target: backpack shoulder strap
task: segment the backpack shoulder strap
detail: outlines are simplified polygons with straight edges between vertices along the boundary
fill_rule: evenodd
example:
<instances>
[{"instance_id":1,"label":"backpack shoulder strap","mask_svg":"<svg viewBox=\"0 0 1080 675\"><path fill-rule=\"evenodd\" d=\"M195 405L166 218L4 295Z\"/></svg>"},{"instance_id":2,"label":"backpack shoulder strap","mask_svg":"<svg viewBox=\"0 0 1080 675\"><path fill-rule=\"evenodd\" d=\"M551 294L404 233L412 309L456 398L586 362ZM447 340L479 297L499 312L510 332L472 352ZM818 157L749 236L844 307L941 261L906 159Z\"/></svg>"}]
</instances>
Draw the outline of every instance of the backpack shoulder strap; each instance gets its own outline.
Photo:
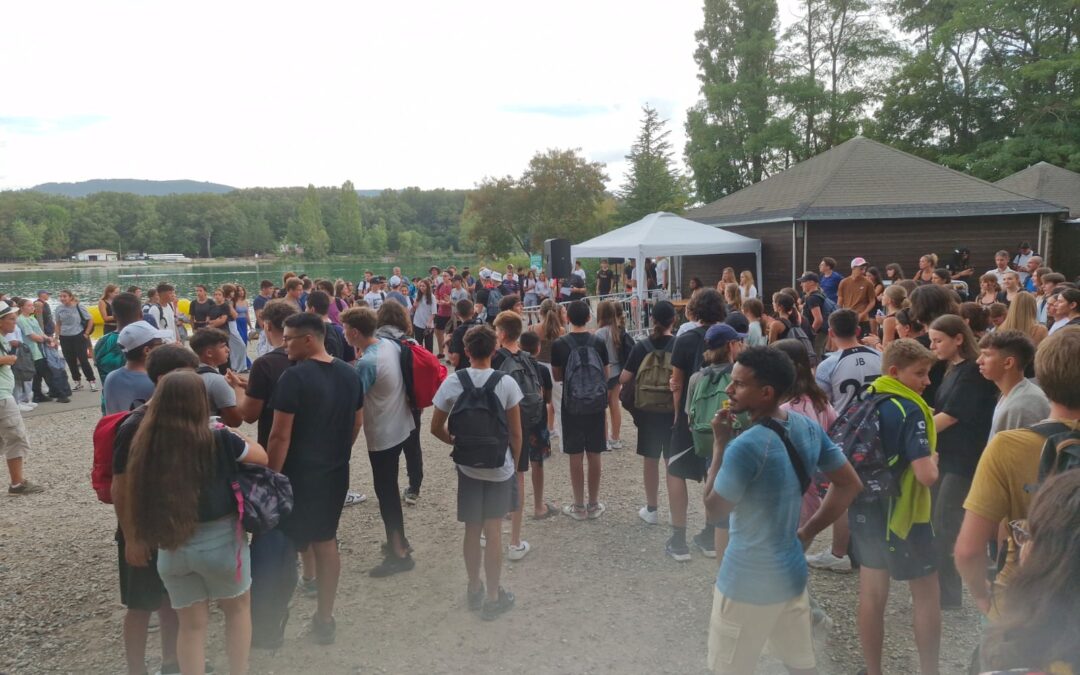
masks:
<instances>
[{"instance_id":1,"label":"backpack shoulder strap","mask_svg":"<svg viewBox=\"0 0 1080 675\"><path fill-rule=\"evenodd\" d=\"M1066 433L1072 430L1065 424L1060 422L1047 420L1035 424L1028 427L1028 429L1046 438L1062 433Z\"/></svg>"},{"instance_id":2,"label":"backpack shoulder strap","mask_svg":"<svg viewBox=\"0 0 1080 675\"><path fill-rule=\"evenodd\" d=\"M463 388L464 393L470 392L476 388L474 383L471 377L467 371L467 369L456 370L456 374Z\"/></svg>"},{"instance_id":3,"label":"backpack shoulder strap","mask_svg":"<svg viewBox=\"0 0 1080 675\"><path fill-rule=\"evenodd\" d=\"M650 338L646 338L640 342L643 344L646 351L646 356L656 350L655 346Z\"/></svg>"},{"instance_id":4,"label":"backpack shoulder strap","mask_svg":"<svg viewBox=\"0 0 1080 675\"><path fill-rule=\"evenodd\" d=\"M204 365L200 365L196 372L201 375L202 374L219 374L219 371L211 366L203 364Z\"/></svg>"},{"instance_id":5,"label":"backpack shoulder strap","mask_svg":"<svg viewBox=\"0 0 1080 675\"><path fill-rule=\"evenodd\" d=\"M494 393L496 387L503 376L502 372L495 370L490 375L483 388L486 393Z\"/></svg>"},{"instance_id":6,"label":"backpack shoulder strap","mask_svg":"<svg viewBox=\"0 0 1080 675\"><path fill-rule=\"evenodd\" d=\"M795 449L786 431L780 423L771 417L765 417L760 423L778 435L783 443L794 469L800 485L800 494L804 494L810 485L810 478L802 459Z\"/></svg>"}]
</instances>

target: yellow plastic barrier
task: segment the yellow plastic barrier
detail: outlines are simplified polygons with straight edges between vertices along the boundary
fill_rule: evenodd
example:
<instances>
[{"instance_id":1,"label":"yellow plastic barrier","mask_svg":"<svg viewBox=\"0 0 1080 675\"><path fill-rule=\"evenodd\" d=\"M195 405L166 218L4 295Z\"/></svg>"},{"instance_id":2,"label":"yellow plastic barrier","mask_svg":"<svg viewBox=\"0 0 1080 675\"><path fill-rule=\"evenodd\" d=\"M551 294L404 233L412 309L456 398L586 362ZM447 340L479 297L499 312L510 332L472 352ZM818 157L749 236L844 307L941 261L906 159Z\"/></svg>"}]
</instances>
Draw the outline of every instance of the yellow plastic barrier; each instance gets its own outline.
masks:
<instances>
[{"instance_id":1,"label":"yellow plastic barrier","mask_svg":"<svg viewBox=\"0 0 1080 675\"><path fill-rule=\"evenodd\" d=\"M91 336L92 340L100 339L104 333L102 316L96 303L88 307L84 305L94 322L95 326ZM178 311L182 314L189 315L191 299L182 298L177 301Z\"/></svg>"}]
</instances>

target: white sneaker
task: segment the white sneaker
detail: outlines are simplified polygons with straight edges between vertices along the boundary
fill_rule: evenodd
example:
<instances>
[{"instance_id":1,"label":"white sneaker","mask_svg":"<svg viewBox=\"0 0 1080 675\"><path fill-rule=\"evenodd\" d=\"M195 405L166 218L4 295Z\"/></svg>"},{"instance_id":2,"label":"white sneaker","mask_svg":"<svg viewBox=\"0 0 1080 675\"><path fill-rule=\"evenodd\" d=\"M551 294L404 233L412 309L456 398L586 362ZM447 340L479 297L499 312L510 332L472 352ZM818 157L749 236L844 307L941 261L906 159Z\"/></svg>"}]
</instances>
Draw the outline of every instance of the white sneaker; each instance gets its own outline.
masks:
<instances>
[{"instance_id":1,"label":"white sneaker","mask_svg":"<svg viewBox=\"0 0 1080 675\"><path fill-rule=\"evenodd\" d=\"M34 403L19 403L18 405L20 412L28 412L34 410L38 405Z\"/></svg>"},{"instance_id":2,"label":"white sneaker","mask_svg":"<svg viewBox=\"0 0 1080 675\"><path fill-rule=\"evenodd\" d=\"M559 438L560 435L558 430L557 429L553 429L549 431L549 439L555 439Z\"/></svg>"},{"instance_id":3,"label":"white sneaker","mask_svg":"<svg viewBox=\"0 0 1080 675\"><path fill-rule=\"evenodd\" d=\"M607 444L607 450L618 450L623 449L623 442L619 439L608 439Z\"/></svg>"},{"instance_id":4,"label":"white sneaker","mask_svg":"<svg viewBox=\"0 0 1080 675\"><path fill-rule=\"evenodd\" d=\"M658 511L649 511L648 507L646 506L640 509L638 513L639 517L646 523L652 525L658 525Z\"/></svg>"},{"instance_id":5,"label":"white sneaker","mask_svg":"<svg viewBox=\"0 0 1080 675\"><path fill-rule=\"evenodd\" d=\"M828 549L818 554L806 556L807 564L814 568L837 572L850 572L852 568L850 560L847 556L839 557L834 556Z\"/></svg>"},{"instance_id":6,"label":"white sneaker","mask_svg":"<svg viewBox=\"0 0 1080 675\"><path fill-rule=\"evenodd\" d=\"M81 380L78 380L71 388L72 391L81 391L83 388L83 384Z\"/></svg>"},{"instance_id":7,"label":"white sneaker","mask_svg":"<svg viewBox=\"0 0 1080 675\"><path fill-rule=\"evenodd\" d=\"M92 381L89 383L90 391L93 392L97 392L99 389L97 384L96 381Z\"/></svg>"},{"instance_id":8,"label":"white sneaker","mask_svg":"<svg viewBox=\"0 0 1080 675\"><path fill-rule=\"evenodd\" d=\"M507 556L510 561L518 561L524 558L529 552L531 548L528 542L524 540L522 540L519 546L509 545Z\"/></svg>"}]
</instances>

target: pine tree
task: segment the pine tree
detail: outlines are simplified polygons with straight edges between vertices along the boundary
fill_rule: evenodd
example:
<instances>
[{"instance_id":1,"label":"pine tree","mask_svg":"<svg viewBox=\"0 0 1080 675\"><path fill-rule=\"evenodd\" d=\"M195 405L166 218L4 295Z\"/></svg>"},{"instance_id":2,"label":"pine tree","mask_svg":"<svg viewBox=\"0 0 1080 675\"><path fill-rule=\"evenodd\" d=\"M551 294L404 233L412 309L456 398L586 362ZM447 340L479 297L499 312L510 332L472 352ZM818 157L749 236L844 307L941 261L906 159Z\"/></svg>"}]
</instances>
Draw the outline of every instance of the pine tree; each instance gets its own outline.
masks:
<instances>
[{"instance_id":1,"label":"pine tree","mask_svg":"<svg viewBox=\"0 0 1080 675\"><path fill-rule=\"evenodd\" d=\"M659 211L682 212L688 200L688 196L685 181L672 164L672 150L668 137L671 131L666 128L666 120L662 119L654 108L647 104L643 108L642 126L637 139L628 155L629 169L619 195L621 201L618 211L618 219L623 223L634 222L647 215Z\"/></svg>"}]
</instances>

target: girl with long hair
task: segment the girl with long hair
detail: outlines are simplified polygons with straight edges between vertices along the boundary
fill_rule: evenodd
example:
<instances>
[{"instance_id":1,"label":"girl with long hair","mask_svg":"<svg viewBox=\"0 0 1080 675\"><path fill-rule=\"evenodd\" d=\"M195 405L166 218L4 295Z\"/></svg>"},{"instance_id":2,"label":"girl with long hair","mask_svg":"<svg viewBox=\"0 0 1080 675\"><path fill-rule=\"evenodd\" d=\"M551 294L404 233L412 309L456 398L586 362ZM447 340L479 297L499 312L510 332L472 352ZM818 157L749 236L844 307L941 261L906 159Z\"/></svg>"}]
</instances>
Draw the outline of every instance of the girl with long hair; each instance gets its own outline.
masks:
<instances>
[{"instance_id":1,"label":"girl with long hair","mask_svg":"<svg viewBox=\"0 0 1080 675\"><path fill-rule=\"evenodd\" d=\"M888 263L885 268L885 280L890 285L897 283L899 281L904 280L905 276L902 266L898 263Z\"/></svg>"},{"instance_id":2,"label":"girl with long hair","mask_svg":"<svg viewBox=\"0 0 1080 675\"><path fill-rule=\"evenodd\" d=\"M434 342L433 321L436 310L436 303L429 278L422 278L417 281L417 291L415 301L411 309L414 338L430 352L434 353Z\"/></svg>"},{"instance_id":3,"label":"girl with long hair","mask_svg":"<svg viewBox=\"0 0 1080 675\"><path fill-rule=\"evenodd\" d=\"M786 338L792 326L801 326L802 317L798 311L796 301L788 294L781 291L773 295L773 304L777 317L770 325L768 335L770 344L774 343Z\"/></svg>"},{"instance_id":4,"label":"girl with long hair","mask_svg":"<svg viewBox=\"0 0 1080 675\"><path fill-rule=\"evenodd\" d=\"M241 337L238 325L239 313L236 308L237 296L237 286L227 283L222 285L221 290L228 313L228 318L226 324L226 330L229 335L229 346L230 352L228 367L236 373L246 372L249 367L246 351L246 344Z\"/></svg>"},{"instance_id":5,"label":"girl with long hair","mask_svg":"<svg viewBox=\"0 0 1080 675\"><path fill-rule=\"evenodd\" d=\"M1046 326L1037 321L1037 304L1034 296L1027 292L1020 292L1014 298L1009 307L1006 318L998 330L1017 330L1030 337L1037 347L1047 336L1049 331Z\"/></svg>"},{"instance_id":6,"label":"girl with long hair","mask_svg":"<svg viewBox=\"0 0 1080 675\"><path fill-rule=\"evenodd\" d=\"M723 294L726 307L725 308L728 315L734 312L741 312L742 303L743 299L742 294L741 287L732 283L728 283L723 289Z\"/></svg>"},{"instance_id":7,"label":"girl with long hair","mask_svg":"<svg viewBox=\"0 0 1080 675\"><path fill-rule=\"evenodd\" d=\"M959 312L959 316L965 321L972 332L977 342L987 333L990 324L989 313L987 309L974 302L965 302L960 305Z\"/></svg>"},{"instance_id":8,"label":"girl with long hair","mask_svg":"<svg viewBox=\"0 0 1080 675\"><path fill-rule=\"evenodd\" d=\"M903 286L897 284L888 286L882 294L882 306L884 315L881 321L881 344L883 348L898 337L896 313L908 306L907 292Z\"/></svg>"},{"instance_id":9,"label":"girl with long hair","mask_svg":"<svg viewBox=\"0 0 1080 675\"><path fill-rule=\"evenodd\" d=\"M553 300L549 298L542 301L540 308L540 321L528 329L540 336L540 350L536 360L551 371L551 351L553 343L565 333L565 322L562 317L561 307ZM547 404L548 424L549 434L557 438L561 432L561 420L559 414L561 403L562 383L553 380L551 402Z\"/></svg>"},{"instance_id":10,"label":"girl with long hair","mask_svg":"<svg viewBox=\"0 0 1080 675\"><path fill-rule=\"evenodd\" d=\"M239 334L244 343L245 359L247 346L249 342L250 314L246 288L239 284L237 284L234 304L237 315L236 325ZM250 362L247 366L250 367Z\"/></svg>"},{"instance_id":11,"label":"girl with long hair","mask_svg":"<svg viewBox=\"0 0 1080 675\"><path fill-rule=\"evenodd\" d=\"M624 331L624 323L620 316L620 308L615 302L606 300L597 304L597 319L598 329L594 335L605 342L608 353L609 372L610 376L607 383L608 391L608 408L610 416L610 433L607 438L607 446L609 450L622 449L621 432L621 405L619 397L622 386L619 379L622 371L622 346Z\"/></svg>"},{"instance_id":12,"label":"girl with long hair","mask_svg":"<svg viewBox=\"0 0 1080 675\"><path fill-rule=\"evenodd\" d=\"M985 274L980 277L980 293L978 297L978 303L984 307L988 307L999 301L1002 292L996 275L992 274Z\"/></svg>"},{"instance_id":13,"label":"girl with long hair","mask_svg":"<svg viewBox=\"0 0 1080 675\"><path fill-rule=\"evenodd\" d=\"M1017 669L1022 672L1071 673L1080 671L1080 615L1075 611L1080 601L1080 535L1080 471L1068 471L1046 480L1032 500L1026 521L1010 522L1010 535L1019 548L1020 564L1018 571L1010 578L1001 603L1002 615L987 628L980 652L982 667L996 672Z\"/></svg>"},{"instance_id":14,"label":"girl with long hair","mask_svg":"<svg viewBox=\"0 0 1080 675\"><path fill-rule=\"evenodd\" d=\"M638 432L637 454L643 459L643 481L646 500L646 505L639 510L639 517L648 524L659 524L658 511L659 461L670 441L672 420L672 413L635 411L632 417ZM670 351L675 339L671 332L677 315L673 305L667 301L659 301L653 306L651 332L646 339L636 343L631 351L620 377L620 386L636 386L634 380L651 348L656 351Z\"/></svg>"},{"instance_id":15,"label":"girl with long hair","mask_svg":"<svg viewBox=\"0 0 1080 675\"><path fill-rule=\"evenodd\" d=\"M748 270L745 270L740 273L739 286L740 295L742 300L753 299L758 297L758 291L756 288L754 278L752 272Z\"/></svg>"},{"instance_id":16,"label":"girl with long hair","mask_svg":"<svg viewBox=\"0 0 1080 675\"><path fill-rule=\"evenodd\" d=\"M112 301L119 292L119 286L110 283L105 286L101 297L98 303L98 307L103 323L103 333L109 333L117 330L117 321L113 313L112 306Z\"/></svg>"},{"instance_id":17,"label":"girl with long hair","mask_svg":"<svg viewBox=\"0 0 1080 675\"><path fill-rule=\"evenodd\" d=\"M960 607L962 584L953 560L953 551L963 517L963 504L968 494L978 461L989 437L998 390L995 384L981 375L977 362L979 351L974 335L965 320L953 313L938 317L931 323L929 332L932 349L940 361L947 364L947 371L935 395L933 421L937 433L940 477L934 501L932 517L942 608Z\"/></svg>"},{"instance_id":18,"label":"girl with long hair","mask_svg":"<svg viewBox=\"0 0 1080 675\"><path fill-rule=\"evenodd\" d=\"M249 590L251 582L248 544L239 521L238 505L231 486L238 462L267 465L267 454L260 445L224 428L212 430L209 424L209 404L201 376L191 371L177 371L162 376L131 444L123 521L129 552L135 543L158 549L157 569L180 622L176 651L182 673L204 673L209 601L215 599L225 615L227 649L230 673L246 673L251 640Z\"/></svg>"},{"instance_id":19,"label":"girl with long hair","mask_svg":"<svg viewBox=\"0 0 1080 675\"><path fill-rule=\"evenodd\" d=\"M932 283L933 272L935 268L936 262L931 253L920 257L918 264L918 270L914 277L915 282L920 285Z\"/></svg>"},{"instance_id":20,"label":"girl with long hair","mask_svg":"<svg viewBox=\"0 0 1080 675\"><path fill-rule=\"evenodd\" d=\"M540 303L536 292L538 281L535 269L530 268L522 282L523 301L525 307L535 307Z\"/></svg>"},{"instance_id":21,"label":"girl with long hair","mask_svg":"<svg viewBox=\"0 0 1080 675\"><path fill-rule=\"evenodd\" d=\"M748 347L765 346L768 344L768 326L763 303L757 298L745 300L742 306L742 311L748 320L749 328L745 341Z\"/></svg>"},{"instance_id":22,"label":"girl with long hair","mask_svg":"<svg viewBox=\"0 0 1080 675\"><path fill-rule=\"evenodd\" d=\"M699 277L695 276L689 280L689 290L691 296L696 293L704 287L703 283Z\"/></svg>"}]
</instances>

